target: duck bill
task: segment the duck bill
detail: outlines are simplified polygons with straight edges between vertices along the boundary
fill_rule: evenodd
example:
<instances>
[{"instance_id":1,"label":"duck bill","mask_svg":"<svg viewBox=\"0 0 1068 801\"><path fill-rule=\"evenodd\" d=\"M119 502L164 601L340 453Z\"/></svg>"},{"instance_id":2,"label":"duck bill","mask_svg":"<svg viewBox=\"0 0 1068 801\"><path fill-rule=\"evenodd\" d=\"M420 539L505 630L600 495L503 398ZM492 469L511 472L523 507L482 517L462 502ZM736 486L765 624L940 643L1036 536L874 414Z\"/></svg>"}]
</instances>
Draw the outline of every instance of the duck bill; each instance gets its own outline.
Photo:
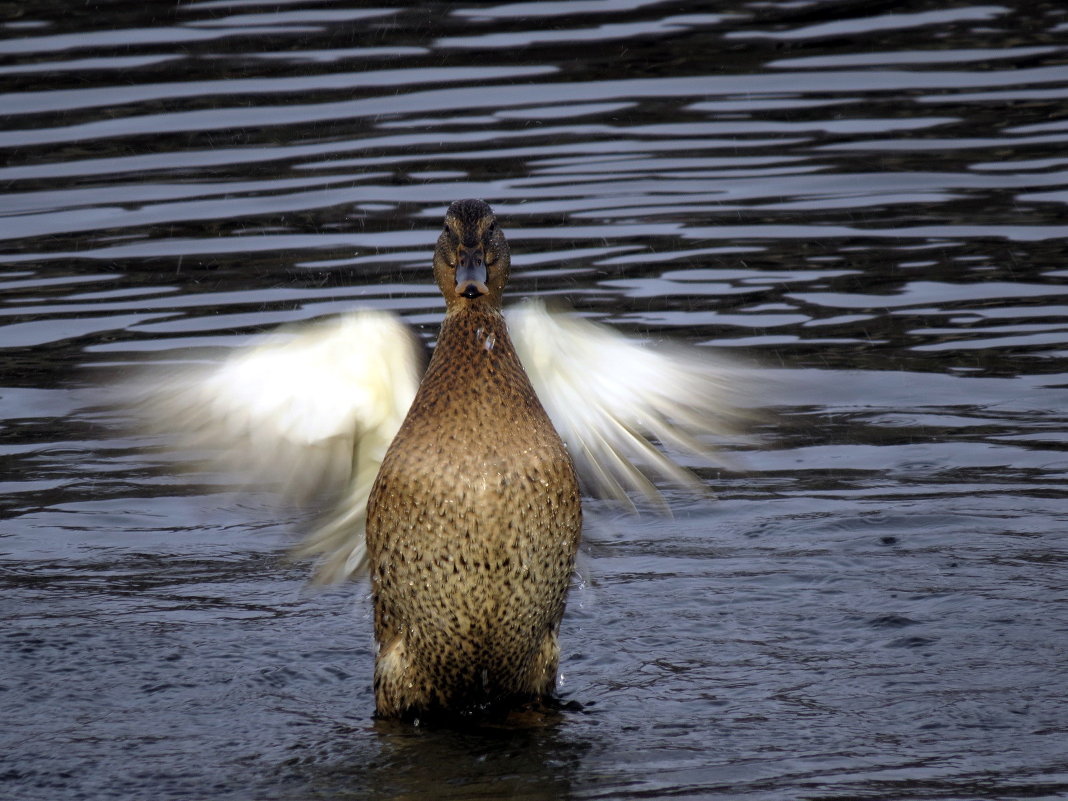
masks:
<instances>
[{"instance_id":1,"label":"duck bill","mask_svg":"<svg viewBox=\"0 0 1068 801\"><path fill-rule=\"evenodd\" d=\"M479 250L462 252L456 270L456 291L458 295L469 299L473 299L489 293L487 284L488 276L483 253L480 248Z\"/></svg>"}]
</instances>

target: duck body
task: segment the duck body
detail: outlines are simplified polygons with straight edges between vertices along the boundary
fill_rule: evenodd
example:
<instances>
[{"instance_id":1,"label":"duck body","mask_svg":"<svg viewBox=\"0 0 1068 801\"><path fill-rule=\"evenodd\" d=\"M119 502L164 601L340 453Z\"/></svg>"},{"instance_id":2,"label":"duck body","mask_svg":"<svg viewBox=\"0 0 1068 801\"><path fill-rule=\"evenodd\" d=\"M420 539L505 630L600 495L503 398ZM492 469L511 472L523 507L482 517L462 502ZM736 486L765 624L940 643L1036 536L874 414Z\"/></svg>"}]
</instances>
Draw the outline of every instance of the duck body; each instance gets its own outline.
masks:
<instances>
[{"instance_id":1,"label":"duck body","mask_svg":"<svg viewBox=\"0 0 1068 801\"><path fill-rule=\"evenodd\" d=\"M386 454L368 503L367 536L378 652L375 671L376 714L393 718L472 712L517 700L550 696L555 686L559 649L556 641L581 529L580 495L571 459L540 404L513 349L501 314L465 310L446 317L434 356L401 429Z\"/></svg>"},{"instance_id":2,"label":"duck body","mask_svg":"<svg viewBox=\"0 0 1068 801\"><path fill-rule=\"evenodd\" d=\"M509 248L490 207L477 199L452 203L434 252L433 271L447 308L434 353L425 371L420 340L395 315L368 309L284 329L220 361L147 373L120 393L152 432L171 434L197 465L210 452L212 469L237 470L292 501L314 502L326 511L295 552L319 558L313 581L326 585L370 573L377 647L374 681L377 715L383 718L464 720L552 697L559 657L558 634L582 525L578 473L587 493L631 503L632 494L666 508L654 479L700 493L706 485L660 446L712 463L725 462L705 436L730 436L751 419L747 371L702 349L638 343L600 324L528 303L502 315L502 298L510 267Z\"/></svg>"},{"instance_id":3,"label":"duck body","mask_svg":"<svg viewBox=\"0 0 1068 801\"><path fill-rule=\"evenodd\" d=\"M449 304L434 353L407 415L384 458L368 500L366 532L378 649L375 671L376 713L381 717L408 718L471 714L553 694L559 651L557 638L581 530L580 493L572 460L537 397L512 344L490 280L482 282L488 292L468 298L451 291L463 281L453 279L454 268L446 262L438 277ZM487 270L508 268L500 251Z\"/></svg>"}]
</instances>

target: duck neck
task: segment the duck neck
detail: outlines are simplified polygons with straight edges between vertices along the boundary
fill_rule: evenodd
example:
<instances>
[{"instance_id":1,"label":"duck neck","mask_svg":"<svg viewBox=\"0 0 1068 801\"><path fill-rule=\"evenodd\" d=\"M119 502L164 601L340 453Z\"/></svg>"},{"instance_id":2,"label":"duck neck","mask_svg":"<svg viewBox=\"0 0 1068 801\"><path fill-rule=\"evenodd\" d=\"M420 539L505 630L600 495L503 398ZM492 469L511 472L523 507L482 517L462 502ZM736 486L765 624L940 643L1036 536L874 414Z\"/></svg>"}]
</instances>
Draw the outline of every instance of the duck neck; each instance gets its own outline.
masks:
<instances>
[{"instance_id":1,"label":"duck neck","mask_svg":"<svg viewBox=\"0 0 1068 801\"><path fill-rule=\"evenodd\" d=\"M439 444L450 441L467 443L463 453L453 453L453 459L470 459L483 451L470 447L473 442L487 453L499 454L503 449L540 448L548 441L559 443L549 419L541 405L509 337L504 317L498 309L468 308L447 311L431 361L426 370L402 431L413 435L417 430L430 441Z\"/></svg>"},{"instance_id":2,"label":"duck neck","mask_svg":"<svg viewBox=\"0 0 1068 801\"><path fill-rule=\"evenodd\" d=\"M498 308L487 308L468 305L463 307L449 310L442 324L428 374L440 362L447 362L453 365L464 364L477 371L499 369L512 361L518 366L518 360L509 337L504 317Z\"/></svg>"},{"instance_id":3,"label":"duck neck","mask_svg":"<svg viewBox=\"0 0 1068 801\"><path fill-rule=\"evenodd\" d=\"M533 389L509 337L505 320L499 309L472 308L468 306L448 311L442 325L432 358L421 383L419 401L450 405L478 406L482 413L490 413L504 403L527 405L537 402Z\"/></svg>"}]
</instances>

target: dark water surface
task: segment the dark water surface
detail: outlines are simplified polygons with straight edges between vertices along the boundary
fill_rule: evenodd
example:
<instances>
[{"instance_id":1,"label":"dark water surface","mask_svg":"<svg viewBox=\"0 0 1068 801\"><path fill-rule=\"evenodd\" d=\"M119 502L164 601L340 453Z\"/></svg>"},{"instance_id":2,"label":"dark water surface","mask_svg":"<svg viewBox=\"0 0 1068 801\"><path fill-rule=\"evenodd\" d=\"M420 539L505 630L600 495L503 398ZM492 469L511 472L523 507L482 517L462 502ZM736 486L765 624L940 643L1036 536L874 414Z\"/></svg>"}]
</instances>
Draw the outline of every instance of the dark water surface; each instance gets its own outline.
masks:
<instances>
[{"instance_id":1,"label":"dark water surface","mask_svg":"<svg viewBox=\"0 0 1068 801\"><path fill-rule=\"evenodd\" d=\"M607 798L842 799L1062 798L1068 796L1068 214L1068 11L1062 3L645 2L641 0L388 6L292 0L74 4L44 0L0 5L0 699L0 797L15 799ZM266 328L365 305L397 310L431 337L442 310L428 277L429 255L446 203L462 196L486 197L503 220L514 250L513 295L565 295L578 309L632 332L720 346L761 361L776 379L766 403L783 414L763 432L768 448L739 454L749 472L703 471L716 501L681 498L675 518L630 517L608 504L590 505L583 569L564 622L563 693L587 706L545 730L456 733L374 725L367 584L314 594L283 553L306 519L220 477L191 476L84 404L101 380L141 361L220 354Z\"/></svg>"}]
</instances>

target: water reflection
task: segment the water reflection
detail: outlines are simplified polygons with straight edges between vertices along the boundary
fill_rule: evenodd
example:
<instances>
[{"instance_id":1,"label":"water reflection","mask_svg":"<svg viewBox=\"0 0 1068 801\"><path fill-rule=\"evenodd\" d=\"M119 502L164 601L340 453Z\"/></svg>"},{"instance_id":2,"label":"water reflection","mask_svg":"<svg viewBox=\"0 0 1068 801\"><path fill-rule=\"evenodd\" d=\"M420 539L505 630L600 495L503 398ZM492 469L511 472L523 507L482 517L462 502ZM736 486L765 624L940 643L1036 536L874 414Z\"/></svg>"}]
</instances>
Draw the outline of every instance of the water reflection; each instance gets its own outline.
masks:
<instances>
[{"instance_id":1,"label":"water reflection","mask_svg":"<svg viewBox=\"0 0 1068 801\"><path fill-rule=\"evenodd\" d=\"M468 799L472 798L567 799L573 797L574 777L582 772L583 762L593 746L568 731L566 724L526 729L455 732L420 729L376 723L373 735L375 742L372 752L364 742L353 755L347 743L338 740L329 758L318 757L316 763L290 769L307 783L313 797L387 799ZM346 740L366 740L368 731L347 734Z\"/></svg>"}]
</instances>

